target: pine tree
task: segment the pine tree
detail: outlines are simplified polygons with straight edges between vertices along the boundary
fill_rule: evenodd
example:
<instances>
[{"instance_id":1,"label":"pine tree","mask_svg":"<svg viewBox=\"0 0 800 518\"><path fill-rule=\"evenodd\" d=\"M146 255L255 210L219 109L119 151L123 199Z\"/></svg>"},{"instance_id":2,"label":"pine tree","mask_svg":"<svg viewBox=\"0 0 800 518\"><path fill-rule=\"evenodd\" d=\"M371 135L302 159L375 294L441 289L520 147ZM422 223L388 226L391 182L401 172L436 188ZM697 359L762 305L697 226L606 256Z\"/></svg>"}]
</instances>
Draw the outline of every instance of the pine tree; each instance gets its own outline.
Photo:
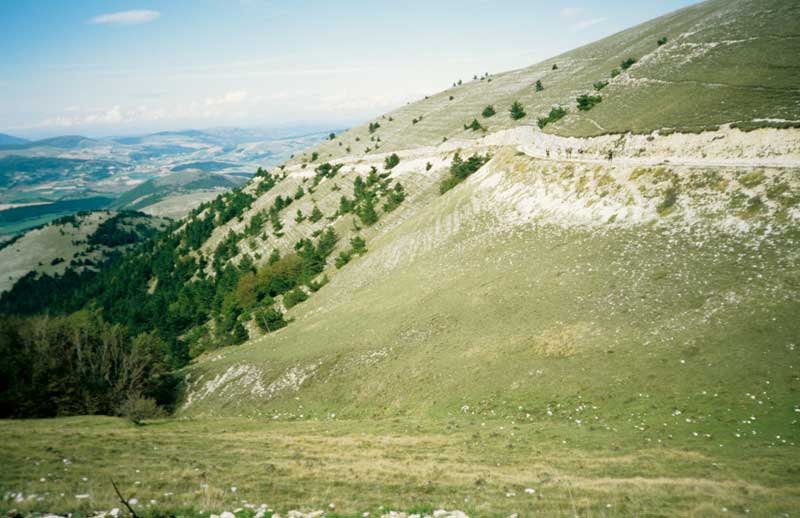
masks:
<instances>
[{"instance_id":1,"label":"pine tree","mask_svg":"<svg viewBox=\"0 0 800 518\"><path fill-rule=\"evenodd\" d=\"M515 100L510 109L511 117L512 119L517 120L523 118L526 114L520 102Z\"/></svg>"}]
</instances>

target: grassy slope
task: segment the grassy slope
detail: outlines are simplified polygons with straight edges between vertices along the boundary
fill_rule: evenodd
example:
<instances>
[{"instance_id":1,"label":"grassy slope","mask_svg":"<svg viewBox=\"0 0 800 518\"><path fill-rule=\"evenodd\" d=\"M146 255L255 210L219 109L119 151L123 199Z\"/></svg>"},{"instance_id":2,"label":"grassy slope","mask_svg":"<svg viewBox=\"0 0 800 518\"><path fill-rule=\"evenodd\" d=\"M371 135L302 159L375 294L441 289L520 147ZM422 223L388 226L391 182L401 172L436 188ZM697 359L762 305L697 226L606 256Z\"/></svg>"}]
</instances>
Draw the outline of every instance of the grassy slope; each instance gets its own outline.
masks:
<instances>
[{"instance_id":1,"label":"grassy slope","mask_svg":"<svg viewBox=\"0 0 800 518\"><path fill-rule=\"evenodd\" d=\"M106 418L1 424L0 436L24 446L0 459L16 468L0 475L2 491L48 492L66 508L111 506L114 498L101 478L117 472L127 488L164 506L200 506L212 511L263 499L278 509L323 507L333 500L343 513L376 512L379 504L405 510L419 504L463 508L475 516L585 514L597 516L747 513L773 515L800 507L797 348L800 280L797 251L798 169L578 163L532 159L514 146L492 148L496 158L467 182L441 197L436 190L457 144L405 153L394 173L410 193L406 203L364 232L370 252L338 271L330 267L331 283L289 313L297 321L275 334L206 355L190 367L186 402L177 419L136 429ZM566 102L630 53L640 58L662 34L670 37L664 55L701 21L717 21L692 37L710 38L735 7L770 8L787 21L789 2L709 3L673 14L534 67L455 88L381 119L381 152L471 138L461 127L491 101L499 108L520 97L529 109L527 124L553 102ZM629 123L694 129L696 109L662 98L659 118L650 119L649 90L623 76L590 116L606 130ZM351 195L352 179L383 158L355 156L339 173L283 212L285 237L242 243L243 251L265 255L275 246L284 251L327 221L293 223L294 212L317 206L331 216L341 195ZM703 125L757 118L798 118L764 97L749 97L755 104L727 114L709 101L699 120ZM274 196L292 194L310 172L296 163L287 177L239 220L217 229L203 250L208 253L231 228L241 230L254 213L271 205ZM357 128L320 147L321 160L370 145L366 128ZM585 118L573 114L553 131L585 135ZM667 70L665 56L651 56L630 74ZM628 112L606 112L615 89L625 90ZM708 63L709 79L728 71L708 52L693 67ZM344 243L352 233L352 215L332 221ZM488 122L490 132L513 126L504 110ZM701 85L674 98L714 96ZM547 89L536 95L530 85L541 76ZM77 502L73 494L91 491L94 501ZM776 17L760 16L766 24L789 27ZM63 473L62 457L79 459ZM524 487L535 487L543 498L526 496ZM55 509L33 501L21 508ZM792 103L792 92L777 97ZM32 426L42 435L27 436Z\"/></svg>"},{"instance_id":2,"label":"grassy slope","mask_svg":"<svg viewBox=\"0 0 800 518\"><path fill-rule=\"evenodd\" d=\"M114 212L99 211L77 216L78 226L69 223L57 224L51 223L37 229L31 230L12 244L0 250L0 292L10 289L17 280L31 271L35 271L52 275L63 273L73 258L85 253L85 259L102 260L103 254L109 248L101 246L91 252L85 240L94 233L102 222L113 216ZM133 217L126 218L124 227L130 229L138 223L143 223L147 225L164 226L165 220L158 218L146 218ZM53 266L51 261L58 258L65 260Z\"/></svg>"},{"instance_id":3,"label":"grassy slope","mask_svg":"<svg viewBox=\"0 0 800 518\"><path fill-rule=\"evenodd\" d=\"M689 132L727 123L740 123L748 127L767 126L771 122L757 119L781 119L800 122L800 93L795 85L800 65L797 21L800 11L798 3L785 0L741 0L732 2L714 0L680 10L529 67L491 76L492 81L470 81L403 107L379 119L380 152L439 144L444 139L481 137L481 133L462 129L476 117L491 132L520 125L535 125L537 117L545 116L554 104L569 106L570 114L559 123L545 129L556 134L584 136L631 131L645 134L666 127ZM363 153L366 147L376 149L365 124L315 148L323 159L342 157L349 146L352 153ZM616 78L601 92L605 100L588 113L575 110L575 96L593 92L593 82L610 79L610 71L630 56L642 62ZM523 103L527 117L513 122L507 110L515 99ZM498 111L496 116L485 120L479 114L488 103ZM536 80L542 80L545 90L537 93L534 87ZM664 35L669 43L659 48L655 42ZM298 163L309 158L311 150L295 159ZM412 120L422 116L422 121L413 125Z\"/></svg>"}]
</instances>

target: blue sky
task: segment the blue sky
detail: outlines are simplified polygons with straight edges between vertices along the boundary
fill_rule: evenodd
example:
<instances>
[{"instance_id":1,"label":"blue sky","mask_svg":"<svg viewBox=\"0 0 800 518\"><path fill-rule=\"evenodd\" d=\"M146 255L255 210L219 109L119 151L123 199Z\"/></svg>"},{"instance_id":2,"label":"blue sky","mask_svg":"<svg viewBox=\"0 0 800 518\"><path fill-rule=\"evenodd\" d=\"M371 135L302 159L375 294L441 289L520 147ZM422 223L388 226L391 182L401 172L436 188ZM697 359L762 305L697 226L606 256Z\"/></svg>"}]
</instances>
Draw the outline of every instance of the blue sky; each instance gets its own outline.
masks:
<instances>
[{"instance_id":1,"label":"blue sky","mask_svg":"<svg viewBox=\"0 0 800 518\"><path fill-rule=\"evenodd\" d=\"M191 127L234 126L283 127L312 124L339 127L359 122L430 93L444 89L456 79L522 67L695 2L690 0L657 0L633 3L620 0L560 2L503 0L316 1L312 0L173 0L168 2L97 0L31 0L0 3L0 131L34 138L58 134L115 135Z\"/></svg>"}]
</instances>

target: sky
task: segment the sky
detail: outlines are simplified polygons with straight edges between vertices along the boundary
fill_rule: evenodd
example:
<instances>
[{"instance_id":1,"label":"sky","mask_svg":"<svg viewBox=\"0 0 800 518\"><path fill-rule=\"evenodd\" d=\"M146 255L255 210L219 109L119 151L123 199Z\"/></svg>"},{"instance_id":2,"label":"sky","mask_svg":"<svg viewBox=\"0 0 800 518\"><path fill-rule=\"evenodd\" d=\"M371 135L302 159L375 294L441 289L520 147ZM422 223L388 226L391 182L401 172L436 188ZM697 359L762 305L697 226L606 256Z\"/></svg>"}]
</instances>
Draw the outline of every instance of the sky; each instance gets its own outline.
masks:
<instances>
[{"instance_id":1,"label":"sky","mask_svg":"<svg viewBox=\"0 0 800 518\"><path fill-rule=\"evenodd\" d=\"M372 0L368 1L262 0L32 0L0 2L0 132L32 138L69 134L99 136L137 134L163 130L225 126L287 128L304 126L347 127L447 87L458 79L524 67L695 2L691 0L655 0L639 2L620 0L559 2L531 0Z\"/></svg>"}]
</instances>

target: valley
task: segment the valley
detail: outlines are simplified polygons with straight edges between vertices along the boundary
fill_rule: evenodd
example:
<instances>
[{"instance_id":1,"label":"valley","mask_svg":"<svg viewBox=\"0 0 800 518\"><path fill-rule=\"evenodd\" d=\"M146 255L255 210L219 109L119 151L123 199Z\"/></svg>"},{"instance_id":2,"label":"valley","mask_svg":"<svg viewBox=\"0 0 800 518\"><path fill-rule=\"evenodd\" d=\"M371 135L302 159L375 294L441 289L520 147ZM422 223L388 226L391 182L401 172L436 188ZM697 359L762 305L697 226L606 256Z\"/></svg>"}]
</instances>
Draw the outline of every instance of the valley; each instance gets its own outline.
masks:
<instances>
[{"instance_id":1,"label":"valley","mask_svg":"<svg viewBox=\"0 0 800 518\"><path fill-rule=\"evenodd\" d=\"M66 136L33 141L0 144L0 204L30 207L23 211L0 210L0 236L10 236L62 216L83 210L114 208L142 210L172 196L180 196L178 203L166 202L168 208L155 208L156 212L175 218L183 217L194 207L247 180L258 166L271 166L288 159L293 153L328 137L327 131L291 137L276 130L218 129L165 132L137 137L94 139L78 136ZM136 189L148 189L150 200L129 198ZM193 173L197 177L194 184L189 178Z\"/></svg>"},{"instance_id":2,"label":"valley","mask_svg":"<svg viewBox=\"0 0 800 518\"><path fill-rule=\"evenodd\" d=\"M31 231L0 248L0 331L0 392L0 440L15 445L0 452L0 511L21 515L246 518L517 518L533 516L793 516L800 507L800 247L800 92L796 84L799 5L785 0L700 2L523 69L475 76L338 133L303 137L267 166L264 143L184 155L112 201L112 211L84 213ZM154 140L153 146L186 146L170 132ZM143 141L124 139L114 146L141 146Z\"/></svg>"}]
</instances>

